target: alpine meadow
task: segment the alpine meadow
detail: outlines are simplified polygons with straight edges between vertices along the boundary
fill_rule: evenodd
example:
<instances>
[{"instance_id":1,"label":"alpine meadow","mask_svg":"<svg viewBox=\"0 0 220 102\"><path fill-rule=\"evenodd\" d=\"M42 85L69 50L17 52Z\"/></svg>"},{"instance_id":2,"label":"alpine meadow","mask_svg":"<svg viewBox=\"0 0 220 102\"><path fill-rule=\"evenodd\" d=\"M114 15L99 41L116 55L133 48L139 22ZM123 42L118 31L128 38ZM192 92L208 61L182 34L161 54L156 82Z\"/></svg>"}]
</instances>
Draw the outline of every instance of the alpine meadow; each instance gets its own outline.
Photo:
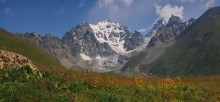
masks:
<instances>
[{"instance_id":1,"label":"alpine meadow","mask_svg":"<svg viewBox=\"0 0 220 102\"><path fill-rule=\"evenodd\" d=\"M60 0L40 0L36 1L32 0L0 0L0 84L0 102L24 102L29 101L37 102L41 101L52 102L220 102L220 2L216 0L178 0L174 1L170 0L165 1L159 0L90 0L78 0L74 1L68 0L64 1Z\"/></svg>"}]
</instances>

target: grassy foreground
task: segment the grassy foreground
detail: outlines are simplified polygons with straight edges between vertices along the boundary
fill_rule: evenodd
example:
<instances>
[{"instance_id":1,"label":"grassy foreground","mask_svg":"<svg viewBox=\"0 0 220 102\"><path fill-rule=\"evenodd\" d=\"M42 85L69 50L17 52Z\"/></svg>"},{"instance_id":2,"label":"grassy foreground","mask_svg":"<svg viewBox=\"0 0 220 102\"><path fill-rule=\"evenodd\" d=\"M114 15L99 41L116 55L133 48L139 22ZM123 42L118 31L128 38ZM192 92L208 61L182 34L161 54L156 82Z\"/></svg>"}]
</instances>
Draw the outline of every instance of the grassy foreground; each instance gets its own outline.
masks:
<instances>
[{"instance_id":1,"label":"grassy foreground","mask_svg":"<svg viewBox=\"0 0 220 102\"><path fill-rule=\"evenodd\" d=\"M66 77L55 76L49 72L44 72L42 79L36 76L30 72L28 66L23 68L8 69L7 68L0 70L0 101L63 101L67 101L78 102L85 101L92 102L90 101L103 102L143 102L147 101L152 102L165 101L181 101L193 102L197 101L201 102L216 101L220 101L220 76L199 77L189 78L175 78L153 79L149 79L145 80L143 77L139 76L133 79L128 78L110 73L105 74L105 78L103 74L98 74L87 72L82 72L81 74L65 75Z\"/></svg>"}]
</instances>

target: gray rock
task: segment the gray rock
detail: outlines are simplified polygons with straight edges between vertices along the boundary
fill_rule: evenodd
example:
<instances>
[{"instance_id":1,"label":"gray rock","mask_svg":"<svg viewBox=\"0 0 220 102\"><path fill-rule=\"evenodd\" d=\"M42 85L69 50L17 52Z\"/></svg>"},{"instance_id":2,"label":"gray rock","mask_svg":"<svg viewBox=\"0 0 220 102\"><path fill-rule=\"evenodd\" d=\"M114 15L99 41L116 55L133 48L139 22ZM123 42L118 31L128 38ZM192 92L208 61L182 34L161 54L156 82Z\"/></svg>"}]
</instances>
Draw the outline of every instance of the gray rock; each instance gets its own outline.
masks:
<instances>
[{"instance_id":1,"label":"gray rock","mask_svg":"<svg viewBox=\"0 0 220 102\"><path fill-rule=\"evenodd\" d=\"M33 33L17 34L27 39L45 51L52 56L61 61L62 64L67 67L74 67L78 66L90 69L96 71L110 71L115 70L122 67L126 62L129 59L125 56L127 55L122 55L113 50L107 42L101 43L98 41L95 35L94 31L88 23L84 22L83 22L72 29L68 32L65 33L62 39L55 37L50 34L46 34L45 36L40 36L40 34L35 33ZM130 51L144 44L144 39L145 37L140 33L136 31L134 32L130 32L127 28L126 26L120 25L117 29L117 27L112 31L108 37L112 39L116 37L120 39L120 41L124 40L124 49L126 49L126 51ZM123 30L123 34L122 32L118 33L115 33L114 30L118 30L116 29ZM113 26L115 25L107 25L107 29ZM107 40L107 36L105 35L103 39ZM105 34L98 34L97 35L98 37ZM110 21L106 22L112 23L114 23Z\"/></svg>"}]
</instances>

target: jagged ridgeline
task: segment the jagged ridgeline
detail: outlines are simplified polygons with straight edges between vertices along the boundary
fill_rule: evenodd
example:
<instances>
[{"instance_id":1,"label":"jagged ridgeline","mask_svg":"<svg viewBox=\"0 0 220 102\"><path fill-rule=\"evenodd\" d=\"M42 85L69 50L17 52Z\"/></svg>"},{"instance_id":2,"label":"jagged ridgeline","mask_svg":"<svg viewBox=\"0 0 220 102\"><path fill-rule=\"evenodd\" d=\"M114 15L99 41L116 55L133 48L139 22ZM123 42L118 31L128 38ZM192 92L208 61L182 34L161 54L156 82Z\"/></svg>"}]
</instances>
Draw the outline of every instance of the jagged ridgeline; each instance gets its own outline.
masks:
<instances>
[{"instance_id":1,"label":"jagged ridgeline","mask_svg":"<svg viewBox=\"0 0 220 102\"><path fill-rule=\"evenodd\" d=\"M59 60L65 66L70 68L78 66L86 68L94 71L101 72L107 72L117 70L119 69L126 63L130 53L138 51L144 49L149 41L151 37L145 37L139 32L135 31L133 32L129 31L127 27L118 23L110 21L105 20L99 22L96 24L91 24L84 22L74 27L61 38L54 37L49 34L42 36L36 33L26 33L21 36L26 38Z\"/></svg>"},{"instance_id":2,"label":"jagged ridgeline","mask_svg":"<svg viewBox=\"0 0 220 102\"><path fill-rule=\"evenodd\" d=\"M97 72L108 72L112 71L117 72L142 72L147 74L151 74L159 76L194 75L218 73L219 61L218 57L219 47L218 36L219 10L218 12L219 7L215 7L210 9L198 19L191 19L187 21L182 21L180 17L175 16L171 16L167 22L165 19L159 19L150 31L147 36L143 36L140 32L134 31L135 32L129 31L127 27L118 23L110 21L101 21L96 24L91 24L84 22L74 27L61 38L55 37L49 34L42 36L36 33L25 33L20 36L27 39L61 62L65 66L69 68L75 68L79 66Z\"/></svg>"},{"instance_id":3,"label":"jagged ridgeline","mask_svg":"<svg viewBox=\"0 0 220 102\"><path fill-rule=\"evenodd\" d=\"M69 68L73 67L74 69L78 66L86 68L95 71L100 72L119 71L124 66L125 66L130 57L143 50L148 46L152 47L161 45L161 43L165 43L173 40L188 26L194 22L191 20L186 22L182 22L180 18L176 16L172 16L168 22L163 19L158 20L148 35L149 36L145 36L137 31L129 31L127 27L119 23L105 20L101 21L96 24L91 24L84 22L78 25L65 34L61 39L53 36L49 34L42 36L36 33L27 33L20 35L29 40L33 43L59 60L65 66ZM133 67L135 65L129 65L129 67Z\"/></svg>"},{"instance_id":4,"label":"jagged ridgeline","mask_svg":"<svg viewBox=\"0 0 220 102\"><path fill-rule=\"evenodd\" d=\"M120 70L124 73L130 72L132 73L135 71L139 71L139 68L143 65L141 64L146 64L150 63L156 59L162 54L163 54L166 48L170 46L176 42L176 38L188 27L193 23L195 22L195 18L194 20L193 18L187 21L186 22L182 21L180 17L174 16L172 15L167 22L164 18L159 19L157 22L156 21L153 27L149 33L148 36L152 36L146 48L138 54L131 57L127 64Z\"/></svg>"},{"instance_id":5,"label":"jagged ridgeline","mask_svg":"<svg viewBox=\"0 0 220 102\"><path fill-rule=\"evenodd\" d=\"M166 49L165 53L155 61L152 63L148 64L144 64L140 67L142 72L151 73L155 75L162 76L176 76L203 75L208 75L219 74L220 72L220 18L220 7L213 7L215 8L211 8L206 12L189 27L178 36L177 39L176 43L172 46Z\"/></svg>"}]
</instances>

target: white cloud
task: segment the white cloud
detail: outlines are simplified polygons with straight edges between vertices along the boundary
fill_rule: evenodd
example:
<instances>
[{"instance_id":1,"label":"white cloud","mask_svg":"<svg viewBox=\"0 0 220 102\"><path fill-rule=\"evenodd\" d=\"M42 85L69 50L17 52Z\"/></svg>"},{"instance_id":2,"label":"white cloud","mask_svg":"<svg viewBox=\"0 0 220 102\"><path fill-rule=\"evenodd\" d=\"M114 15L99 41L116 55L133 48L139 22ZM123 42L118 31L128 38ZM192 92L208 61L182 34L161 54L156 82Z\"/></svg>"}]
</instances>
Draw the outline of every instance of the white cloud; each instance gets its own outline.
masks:
<instances>
[{"instance_id":1,"label":"white cloud","mask_svg":"<svg viewBox=\"0 0 220 102\"><path fill-rule=\"evenodd\" d=\"M147 29L143 29L145 28L137 30L139 32L143 33L147 31Z\"/></svg>"},{"instance_id":2,"label":"white cloud","mask_svg":"<svg viewBox=\"0 0 220 102\"><path fill-rule=\"evenodd\" d=\"M204 5L205 8L209 8L213 6L215 4L215 0L208 0Z\"/></svg>"},{"instance_id":3,"label":"white cloud","mask_svg":"<svg viewBox=\"0 0 220 102\"><path fill-rule=\"evenodd\" d=\"M183 13L184 7L182 6L175 6L177 5L173 6L169 4L168 4L164 6L163 7L159 5L155 5L156 10L156 14L165 19L165 21L169 22L168 21L169 19L172 15L177 16L179 16L182 20L184 17L183 18Z\"/></svg>"}]
</instances>

